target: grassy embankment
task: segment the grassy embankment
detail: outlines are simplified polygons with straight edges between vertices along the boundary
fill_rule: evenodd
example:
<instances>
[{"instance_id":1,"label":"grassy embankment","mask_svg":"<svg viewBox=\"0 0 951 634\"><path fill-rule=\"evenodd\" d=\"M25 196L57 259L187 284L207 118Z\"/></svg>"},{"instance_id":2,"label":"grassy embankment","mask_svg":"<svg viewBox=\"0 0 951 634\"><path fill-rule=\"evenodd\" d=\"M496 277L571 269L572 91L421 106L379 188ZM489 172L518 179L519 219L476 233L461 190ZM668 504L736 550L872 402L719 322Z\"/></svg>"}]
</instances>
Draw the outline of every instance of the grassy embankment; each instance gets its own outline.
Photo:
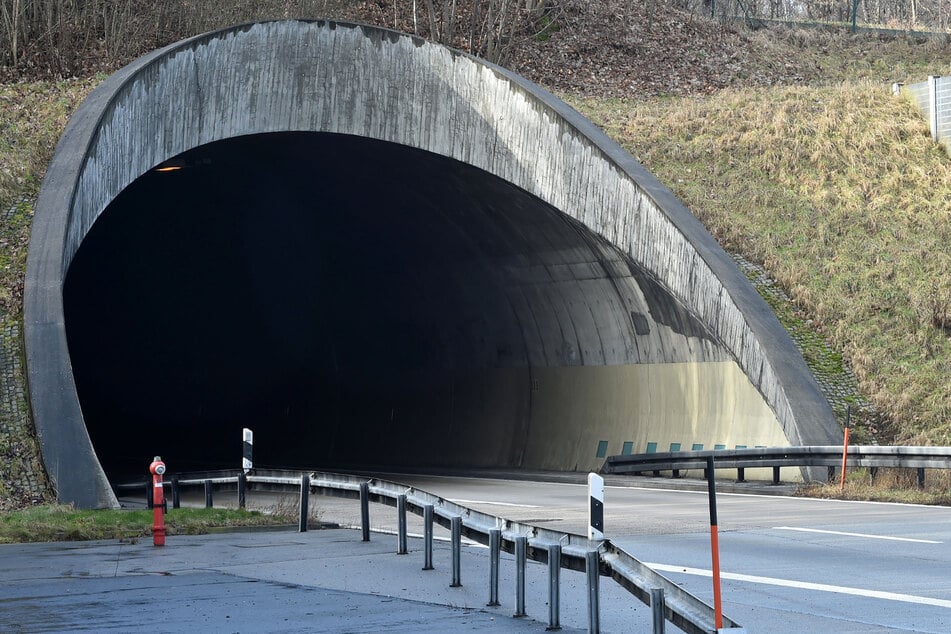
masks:
<instances>
[{"instance_id":1,"label":"grassy embankment","mask_svg":"<svg viewBox=\"0 0 951 634\"><path fill-rule=\"evenodd\" d=\"M86 540L99 539L124 539L133 540L150 536L153 522L153 512L148 510L109 510L81 511L68 506L35 506L24 510L0 513L0 544L7 543ZM216 528L287 525L295 522L285 514L266 514L261 512L229 509L180 508L169 511L166 515L167 536L204 534Z\"/></svg>"},{"instance_id":2,"label":"grassy embankment","mask_svg":"<svg viewBox=\"0 0 951 634\"><path fill-rule=\"evenodd\" d=\"M942 150L931 143L927 127L909 101L891 96L888 86L857 82L817 87L793 87L728 91L708 98L660 99L637 102L586 100L577 103L682 198L725 247L763 265L852 364L864 392L893 420L892 428L882 431L880 441L951 445L951 249L951 162Z\"/></svg>"},{"instance_id":3,"label":"grassy embankment","mask_svg":"<svg viewBox=\"0 0 951 634\"><path fill-rule=\"evenodd\" d=\"M47 165L68 118L87 94L100 80L95 78L10 84L0 84L0 210L6 212L15 203L18 208L11 221L3 224L0 247L0 304L7 312L16 314L20 307L21 278L25 267L26 250L32 213L31 204L38 192Z\"/></svg>"},{"instance_id":4,"label":"grassy embankment","mask_svg":"<svg viewBox=\"0 0 951 634\"><path fill-rule=\"evenodd\" d=\"M5 333L18 331L21 313L23 281L32 214L32 209L47 163L69 116L81 100L98 81L93 79L52 82L0 84L0 220L0 330ZM41 465L38 444L22 414L28 411L24 393L7 393L0 411L0 510L32 504L50 497ZM7 382L23 385L22 377L6 377ZM5 389L13 391L13 386L7 385ZM9 402L13 397L20 402Z\"/></svg>"},{"instance_id":5,"label":"grassy embankment","mask_svg":"<svg viewBox=\"0 0 951 634\"><path fill-rule=\"evenodd\" d=\"M855 371L862 390L889 422L875 429L859 429L859 442L951 445L951 247L951 159L931 141L926 122L907 99L894 97L882 76L918 81L941 68L930 47L915 51L898 47L894 55L868 61L848 59L829 67L822 85L728 90L708 97L658 98L643 100L571 99L573 104L605 129L683 200L726 248L762 265L795 301L796 307L774 307L789 329L804 318L810 320L837 352L831 355L805 355L812 366L847 361ZM893 476L875 487L866 486L867 474L850 479L847 496L864 499L895 498L895 490L908 490L907 476ZM947 502L939 493L926 497L904 493L897 497L911 501ZM935 473L928 480L947 488L947 478Z\"/></svg>"}]
</instances>

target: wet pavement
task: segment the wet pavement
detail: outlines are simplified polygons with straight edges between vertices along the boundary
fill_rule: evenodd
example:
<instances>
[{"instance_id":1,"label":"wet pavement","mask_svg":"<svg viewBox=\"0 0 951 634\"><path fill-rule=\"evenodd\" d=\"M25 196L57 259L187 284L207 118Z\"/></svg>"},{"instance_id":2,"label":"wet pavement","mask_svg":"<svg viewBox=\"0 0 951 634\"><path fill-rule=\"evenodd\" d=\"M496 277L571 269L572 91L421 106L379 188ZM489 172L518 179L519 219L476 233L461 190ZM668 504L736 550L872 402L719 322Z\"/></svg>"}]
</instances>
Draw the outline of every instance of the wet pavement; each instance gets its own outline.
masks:
<instances>
[{"instance_id":1,"label":"wet pavement","mask_svg":"<svg viewBox=\"0 0 951 634\"><path fill-rule=\"evenodd\" d=\"M362 542L360 532L348 528L302 532L288 531L248 531L199 536L170 536L165 547L156 547L148 540L0 545L0 632L126 631L175 632L451 632L461 631L544 632L548 624L547 569L535 563L528 565L529 618L513 619L514 601L512 561L503 559L503 605L488 608L487 549L470 544L462 549L462 587L449 588L451 555L448 544L438 540L434 546L434 571L422 571L422 540L410 538L410 554L395 555L396 537L374 533L370 542ZM567 600L565 610L564 631L578 631L587 624L583 602Z\"/></svg>"}]
</instances>

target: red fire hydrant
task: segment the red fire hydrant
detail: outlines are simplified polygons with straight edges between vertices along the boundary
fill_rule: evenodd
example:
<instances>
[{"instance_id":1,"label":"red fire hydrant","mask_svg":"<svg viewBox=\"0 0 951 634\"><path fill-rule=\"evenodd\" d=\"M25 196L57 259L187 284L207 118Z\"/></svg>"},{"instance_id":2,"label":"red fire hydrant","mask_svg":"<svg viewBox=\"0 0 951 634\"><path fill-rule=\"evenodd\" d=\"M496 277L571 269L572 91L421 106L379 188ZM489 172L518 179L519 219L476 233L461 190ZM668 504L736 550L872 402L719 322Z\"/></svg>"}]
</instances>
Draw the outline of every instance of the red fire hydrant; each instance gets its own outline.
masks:
<instances>
[{"instance_id":1,"label":"red fire hydrant","mask_svg":"<svg viewBox=\"0 0 951 634\"><path fill-rule=\"evenodd\" d=\"M150 466L150 471L153 475L153 507L154 513L153 536L153 542L155 546L164 546L166 532L164 518L164 500L163 475L166 471L166 467L160 456L156 456Z\"/></svg>"}]
</instances>

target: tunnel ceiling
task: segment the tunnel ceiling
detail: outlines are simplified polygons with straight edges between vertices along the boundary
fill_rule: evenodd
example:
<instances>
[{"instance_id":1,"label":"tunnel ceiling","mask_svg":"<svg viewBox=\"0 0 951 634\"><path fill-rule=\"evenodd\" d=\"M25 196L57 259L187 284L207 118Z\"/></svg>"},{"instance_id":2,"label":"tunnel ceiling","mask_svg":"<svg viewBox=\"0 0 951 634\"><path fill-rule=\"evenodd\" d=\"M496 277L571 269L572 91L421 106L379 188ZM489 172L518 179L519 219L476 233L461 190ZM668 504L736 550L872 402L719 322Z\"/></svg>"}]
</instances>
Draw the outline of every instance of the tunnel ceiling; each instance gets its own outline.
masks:
<instances>
[{"instance_id":1,"label":"tunnel ceiling","mask_svg":"<svg viewBox=\"0 0 951 634\"><path fill-rule=\"evenodd\" d=\"M527 425L530 367L725 360L729 357L708 331L639 267L589 230L537 198L481 170L428 152L354 136L310 133L278 133L230 139L193 149L138 179L116 197L86 237L69 270L64 290L68 341L84 417L101 461L109 474L135 473L150 452L174 457L179 468L210 468L234 464L234 442L243 426L258 430L259 462L278 465L519 466L518 435L494 431L508 438L504 446L453 442L452 420L477 420L501 405L485 394L485 372L509 367L515 398L505 416L515 427ZM434 453L422 437L440 436L443 449ZM467 395L462 381L474 381L483 398Z\"/></svg>"}]
</instances>

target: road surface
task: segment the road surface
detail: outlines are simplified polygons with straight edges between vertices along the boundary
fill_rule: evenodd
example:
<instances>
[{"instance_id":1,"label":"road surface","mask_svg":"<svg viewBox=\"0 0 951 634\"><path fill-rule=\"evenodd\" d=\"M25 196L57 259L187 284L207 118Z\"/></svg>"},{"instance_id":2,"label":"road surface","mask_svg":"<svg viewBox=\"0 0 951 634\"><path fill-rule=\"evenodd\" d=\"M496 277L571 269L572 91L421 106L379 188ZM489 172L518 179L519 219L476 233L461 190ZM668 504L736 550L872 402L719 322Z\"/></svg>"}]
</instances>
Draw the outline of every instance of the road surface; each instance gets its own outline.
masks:
<instances>
[{"instance_id":1,"label":"road surface","mask_svg":"<svg viewBox=\"0 0 951 634\"><path fill-rule=\"evenodd\" d=\"M719 493L718 503L724 612L753 632L830 632L843 633L914 632L948 633L951 627L951 508L839 501L771 496ZM660 490L631 486L607 486L605 524L608 537L702 599L713 603L707 494L703 492ZM482 511L551 528L580 533L586 530L586 487L580 484L398 475L391 478ZM318 497L325 518L356 524L358 520L352 503ZM384 531L395 527L395 512L374 505L370 523Z\"/></svg>"}]
</instances>

